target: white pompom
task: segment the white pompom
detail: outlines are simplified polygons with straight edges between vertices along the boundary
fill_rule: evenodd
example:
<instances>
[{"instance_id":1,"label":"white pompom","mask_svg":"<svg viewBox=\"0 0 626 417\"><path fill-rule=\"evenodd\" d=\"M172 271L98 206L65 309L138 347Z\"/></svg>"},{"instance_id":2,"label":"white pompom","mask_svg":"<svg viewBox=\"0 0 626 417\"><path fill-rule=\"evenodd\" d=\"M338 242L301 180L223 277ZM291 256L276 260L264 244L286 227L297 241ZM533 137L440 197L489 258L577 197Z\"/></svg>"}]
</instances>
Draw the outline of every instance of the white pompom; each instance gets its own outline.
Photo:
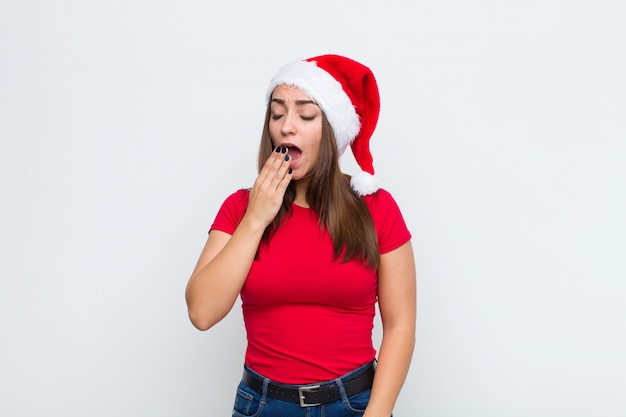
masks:
<instances>
[{"instance_id":1,"label":"white pompom","mask_svg":"<svg viewBox=\"0 0 626 417\"><path fill-rule=\"evenodd\" d=\"M381 188L378 178L362 170L361 172L351 177L351 186L354 191L361 196L363 196L375 193L377 190Z\"/></svg>"}]
</instances>

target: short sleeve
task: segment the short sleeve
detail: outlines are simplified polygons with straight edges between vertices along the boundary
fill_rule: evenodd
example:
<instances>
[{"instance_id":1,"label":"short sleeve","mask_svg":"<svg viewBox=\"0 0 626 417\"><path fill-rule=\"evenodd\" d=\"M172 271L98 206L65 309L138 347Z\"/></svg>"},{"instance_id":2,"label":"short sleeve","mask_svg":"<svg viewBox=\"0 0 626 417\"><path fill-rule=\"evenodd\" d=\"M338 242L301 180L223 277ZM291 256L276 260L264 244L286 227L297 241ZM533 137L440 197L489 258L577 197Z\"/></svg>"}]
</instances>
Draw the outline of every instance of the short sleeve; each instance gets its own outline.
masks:
<instances>
[{"instance_id":1,"label":"short sleeve","mask_svg":"<svg viewBox=\"0 0 626 417\"><path fill-rule=\"evenodd\" d=\"M244 190L242 189L232 194L223 202L209 231L218 230L232 235L235 231L243 217L247 208L249 197L249 190Z\"/></svg>"},{"instance_id":2,"label":"short sleeve","mask_svg":"<svg viewBox=\"0 0 626 417\"><path fill-rule=\"evenodd\" d=\"M378 237L379 251L382 254L390 252L400 247L411 239L411 235L407 227L401 212L396 202L393 198L390 193L383 189L379 189L376 193L364 197L366 203L370 211Z\"/></svg>"}]
</instances>

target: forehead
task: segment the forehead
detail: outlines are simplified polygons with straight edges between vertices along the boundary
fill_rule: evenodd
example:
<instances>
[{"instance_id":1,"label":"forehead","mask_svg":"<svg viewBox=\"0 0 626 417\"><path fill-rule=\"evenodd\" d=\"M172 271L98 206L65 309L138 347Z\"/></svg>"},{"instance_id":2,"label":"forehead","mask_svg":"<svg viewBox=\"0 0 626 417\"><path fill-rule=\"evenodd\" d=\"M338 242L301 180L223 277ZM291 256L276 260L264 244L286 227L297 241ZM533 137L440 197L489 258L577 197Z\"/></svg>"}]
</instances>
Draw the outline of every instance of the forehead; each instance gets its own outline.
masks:
<instances>
[{"instance_id":1,"label":"forehead","mask_svg":"<svg viewBox=\"0 0 626 417\"><path fill-rule=\"evenodd\" d=\"M315 101L307 95L301 90L297 87L283 84L276 87L272 93L271 98L272 100L276 99L284 101L289 101L310 102L315 103Z\"/></svg>"}]
</instances>

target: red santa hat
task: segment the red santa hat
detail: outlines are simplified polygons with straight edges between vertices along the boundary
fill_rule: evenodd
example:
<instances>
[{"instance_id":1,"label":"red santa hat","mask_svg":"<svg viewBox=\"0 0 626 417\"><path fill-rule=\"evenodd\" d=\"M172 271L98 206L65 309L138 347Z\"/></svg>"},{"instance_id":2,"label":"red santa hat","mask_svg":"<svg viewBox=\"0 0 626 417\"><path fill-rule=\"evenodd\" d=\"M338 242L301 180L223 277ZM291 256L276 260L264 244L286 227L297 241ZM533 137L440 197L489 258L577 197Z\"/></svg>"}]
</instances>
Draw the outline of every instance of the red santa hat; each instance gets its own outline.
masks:
<instances>
[{"instance_id":1,"label":"red santa hat","mask_svg":"<svg viewBox=\"0 0 626 417\"><path fill-rule=\"evenodd\" d=\"M276 87L283 84L297 87L319 105L333 129L340 156L344 153L348 145L350 145L355 158L362 171L351 178L351 186L361 196L372 194L380 188L378 180L374 175L373 160L369 147L369 142L377 123L380 107L380 99L376 81L371 70L362 64L348 58L336 55L324 55L302 60L295 61L281 68L271 81L265 98L269 101L272 93Z\"/></svg>"}]
</instances>

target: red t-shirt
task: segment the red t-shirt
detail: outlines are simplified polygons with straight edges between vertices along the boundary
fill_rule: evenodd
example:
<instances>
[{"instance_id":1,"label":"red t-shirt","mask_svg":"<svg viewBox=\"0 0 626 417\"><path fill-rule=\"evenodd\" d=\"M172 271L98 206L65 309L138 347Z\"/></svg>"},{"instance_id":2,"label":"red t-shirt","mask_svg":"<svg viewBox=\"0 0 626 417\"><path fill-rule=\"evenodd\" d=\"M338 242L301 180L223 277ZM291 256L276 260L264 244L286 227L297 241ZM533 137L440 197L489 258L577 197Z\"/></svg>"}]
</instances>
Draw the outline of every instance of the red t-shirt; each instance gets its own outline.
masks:
<instances>
[{"instance_id":1,"label":"red t-shirt","mask_svg":"<svg viewBox=\"0 0 626 417\"><path fill-rule=\"evenodd\" d=\"M344 263L333 258L333 246L329 234L320 228L317 217L311 209L293 205L292 213L276 232L268 245L262 243L240 294L248 341L245 362L251 369L275 381L291 384L304 384L335 379L373 360L376 352L372 343L372 333L377 295L377 272L355 260ZM375 194L364 197L374 222L381 254L394 250L410 240L411 236L396 203L387 191L380 190ZM248 206L249 190L240 190L226 199L216 217L211 229L233 234Z\"/></svg>"}]
</instances>

